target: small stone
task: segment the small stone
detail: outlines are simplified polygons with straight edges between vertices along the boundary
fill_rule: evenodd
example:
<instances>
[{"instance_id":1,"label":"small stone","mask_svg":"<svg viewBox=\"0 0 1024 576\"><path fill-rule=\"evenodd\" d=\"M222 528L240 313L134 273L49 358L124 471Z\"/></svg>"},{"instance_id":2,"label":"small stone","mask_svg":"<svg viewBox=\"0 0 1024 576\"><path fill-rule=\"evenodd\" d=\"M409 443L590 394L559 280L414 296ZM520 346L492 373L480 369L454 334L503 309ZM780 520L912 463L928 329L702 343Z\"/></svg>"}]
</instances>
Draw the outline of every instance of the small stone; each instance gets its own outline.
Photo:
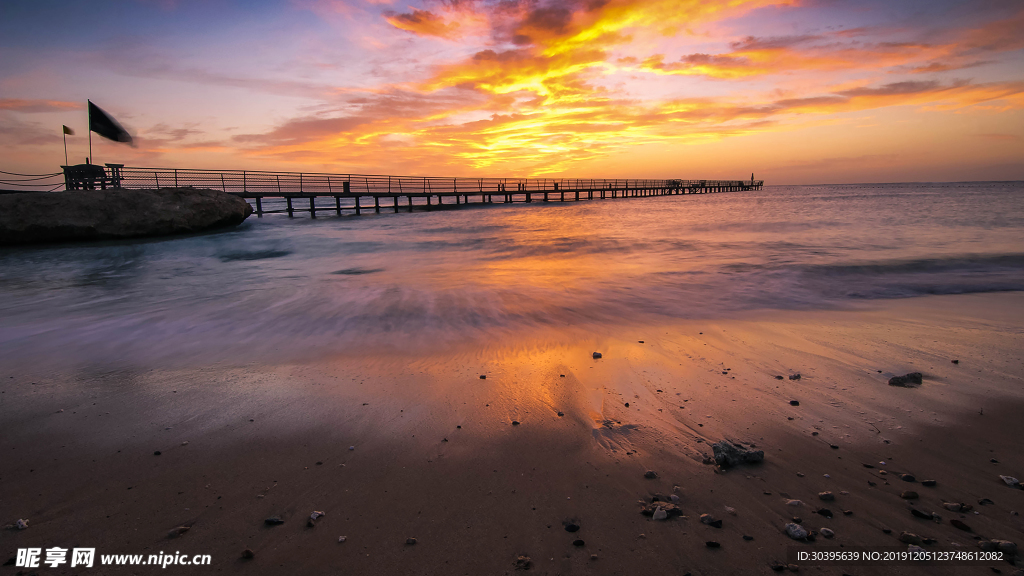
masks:
<instances>
[{"instance_id":1,"label":"small stone","mask_svg":"<svg viewBox=\"0 0 1024 576\"><path fill-rule=\"evenodd\" d=\"M887 528L883 528L882 530L884 534L891 534L892 530Z\"/></svg>"},{"instance_id":2,"label":"small stone","mask_svg":"<svg viewBox=\"0 0 1024 576\"><path fill-rule=\"evenodd\" d=\"M913 491L905 491L901 493L900 497L903 499L915 499L919 498L919 496L917 492Z\"/></svg>"},{"instance_id":3,"label":"small stone","mask_svg":"<svg viewBox=\"0 0 1024 576\"><path fill-rule=\"evenodd\" d=\"M908 552L914 554L921 554L926 552L925 549L919 546L913 545L909 545L908 548Z\"/></svg>"},{"instance_id":4,"label":"small stone","mask_svg":"<svg viewBox=\"0 0 1024 576\"><path fill-rule=\"evenodd\" d=\"M642 340L639 340L638 343L642 343L640 344L646 343Z\"/></svg>"},{"instance_id":5,"label":"small stone","mask_svg":"<svg viewBox=\"0 0 1024 576\"><path fill-rule=\"evenodd\" d=\"M818 510L817 509L817 513L823 517L831 519L833 516L833 512L830 510L826 508L822 508Z\"/></svg>"},{"instance_id":6,"label":"small stone","mask_svg":"<svg viewBox=\"0 0 1024 576\"><path fill-rule=\"evenodd\" d=\"M668 516L667 512L659 506L655 511L651 517L655 520L667 520Z\"/></svg>"},{"instance_id":7,"label":"small stone","mask_svg":"<svg viewBox=\"0 0 1024 576\"><path fill-rule=\"evenodd\" d=\"M785 525L785 530L788 536L794 540L798 540L805 539L808 535L808 531L798 524L794 523L790 523Z\"/></svg>"},{"instance_id":8,"label":"small stone","mask_svg":"<svg viewBox=\"0 0 1024 576\"><path fill-rule=\"evenodd\" d=\"M157 450L159 451L154 451L153 455L158 456L160 456L162 454L161 451Z\"/></svg>"},{"instance_id":9,"label":"small stone","mask_svg":"<svg viewBox=\"0 0 1024 576\"><path fill-rule=\"evenodd\" d=\"M835 534L834 531L828 528L821 528L819 532L824 537L829 539L833 538Z\"/></svg>"},{"instance_id":10,"label":"small stone","mask_svg":"<svg viewBox=\"0 0 1024 576\"><path fill-rule=\"evenodd\" d=\"M754 536L744 535L741 537L746 541L750 541L754 540Z\"/></svg>"},{"instance_id":11,"label":"small stone","mask_svg":"<svg viewBox=\"0 0 1024 576\"><path fill-rule=\"evenodd\" d=\"M788 376L789 380L799 380L801 379L801 375L799 373L795 373Z\"/></svg>"},{"instance_id":12,"label":"small stone","mask_svg":"<svg viewBox=\"0 0 1024 576\"><path fill-rule=\"evenodd\" d=\"M347 541L347 537L345 536L339 536L338 539L338 543L343 543Z\"/></svg>"},{"instance_id":13,"label":"small stone","mask_svg":"<svg viewBox=\"0 0 1024 576\"><path fill-rule=\"evenodd\" d=\"M513 420L511 424L514 426L519 426L520 424L520 422L515 420Z\"/></svg>"},{"instance_id":14,"label":"small stone","mask_svg":"<svg viewBox=\"0 0 1024 576\"><path fill-rule=\"evenodd\" d=\"M180 444L183 446L185 446L189 444L189 442L188 441L184 441Z\"/></svg>"},{"instance_id":15,"label":"small stone","mask_svg":"<svg viewBox=\"0 0 1024 576\"><path fill-rule=\"evenodd\" d=\"M916 534L903 531L899 536L899 540L904 543L918 545L922 544L922 538Z\"/></svg>"},{"instance_id":16,"label":"small stone","mask_svg":"<svg viewBox=\"0 0 1024 576\"><path fill-rule=\"evenodd\" d=\"M653 470L649 470L644 473L644 478L649 479L655 479L658 477L656 472L653 471Z\"/></svg>"},{"instance_id":17,"label":"small stone","mask_svg":"<svg viewBox=\"0 0 1024 576\"><path fill-rule=\"evenodd\" d=\"M723 509L729 514L735 516L737 515L735 508L727 506Z\"/></svg>"},{"instance_id":18,"label":"small stone","mask_svg":"<svg viewBox=\"0 0 1024 576\"><path fill-rule=\"evenodd\" d=\"M572 542L572 546L581 547L585 545L585 541L581 539L577 539Z\"/></svg>"},{"instance_id":19,"label":"small stone","mask_svg":"<svg viewBox=\"0 0 1024 576\"><path fill-rule=\"evenodd\" d=\"M753 464L762 462L764 459L764 450L752 450L739 447L727 441L723 440L712 445L715 462L723 468L735 466L741 464Z\"/></svg>"},{"instance_id":20,"label":"small stone","mask_svg":"<svg viewBox=\"0 0 1024 576\"><path fill-rule=\"evenodd\" d=\"M709 514L701 514L700 519L701 523L717 528L721 528L723 524L722 520L715 518Z\"/></svg>"},{"instance_id":21,"label":"small stone","mask_svg":"<svg viewBox=\"0 0 1024 576\"><path fill-rule=\"evenodd\" d=\"M909 474L901 474L900 476L901 480L905 481L906 482L914 482L917 480L916 479L913 475Z\"/></svg>"},{"instance_id":22,"label":"small stone","mask_svg":"<svg viewBox=\"0 0 1024 576\"><path fill-rule=\"evenodd\" d=\"M978 504L981 505L990 505L995 503L991 500L987 498L983 498L978 500Z\"/></svg>"},{"instance_id":23,"label":"small stone","mask_svg":"<svg viewBox=\"0 0 1024 576\"><path fill-rule=\"evenodd\" d=\"M839 448L839 446L834 444L830 444L830 448L836 450L840 449Z\"/></svg>"},{"instance_id":24,"label":"small stone","mask_svg":"<svg viewBox=\"0 0 1024 576\"><path fill-rule=\"evenodd\" d=\"M1000 475L1000 479L1002 479L1006 485L1011 487L1018 488L1020 487L1020 483L1018 479L1014 477L1005 475Z\"/></svg>"},{"instance_id":25,"label":"small stone","mask_svg":"<svg viewBox=\"0 0 1024 576\"><path fill-rule=\"evenodd\" d=\"M995 458L991 458L990 461L990 463L999 463L999 460Z\"/></svg>"},{"instance_id":26,"label":"small stone","mask_svg":"<svg viewBox=\"0 0 1024 576\"><path fill-rule=\"evenodd\" d=\"M19 519L14 523L14 528L18 530L24 530L28 528L28 524L29 520L27 519Z\"/></svg>"},{"instance_id":27,"label":"small stone","mask_svg":"<svg viewBox=\"0 0 1024 576\"><path fill-rule=\"evenodd\" d=\"M273 516L265 519L265 524L271 526L283 524L284 520L277 516Z\"/></svg>"},{"instance_id":28,"label":"small stone","mask_svg":"<svg viewBox=\"0 0 1024 576\"><path fill-rule=\"evenodd\" d=\"M564 417L564 413L561 411L560 411L556 414L560 417Z\"/></svg>"},{"instance_id":29,"label":"small stone","mask_svg":"<svg viewBox=\"0 0 1024 576\"><path fill-rule=\"evenodd\" d=\"M355 450L355 446L349 446L348 450L353 451Z\"/></svg>"},{"instance_id":30,"label":"small stone","mask_svg":"<svg viewBox=\"0 0 1024 576\"><path fill-rule=\"evenodd\" d=\"M769 565L772 571L780 572L786 569L786 564L776 561L772 561Z\"/></svg>"},{"instance_id":31,"label":"small stone","mask_svg":"<svg viewBox=\"0 0 1024 576\"><path fill-rule=\"evenodd\" d=\"M572 533L576 532L580 529L579 525L571 522L564 524L565 531Z\"/></svg>"},{"instance_id":32,"label":"small stone","mask_svg":"<svg viewBox=\"0 0 1024 576\"><path fill-rule=\"evenodd\" d=\"M628 408L631 405L627 402L623 405Z\"/></svg>"},{"instance_id":33,"label":"small stone","mask_svg":"<svg viewBox=\"0 0 1024 576\"><path fill-rule=\"evenodd\" d=\"M959 364L959 360L958 359L954 359L950 361L954 364Z\"/></svg>"},{"instance_id":34,"label":"small stone","mask_svg":"<svg viewBox=\"0 0 1024 576\"><path fill-rule=\"evenodd\" d=\"M778 380L782 380L785 378L781 375L777 375L774 377Z\"/></svg>"},{"instance_id":35,"label":"small stone","mask_svg":"<svg viewBox=\"0 0 1024 576\"><path fill-rule=\"evenodd\" d=\"M791 499L789 500L785 503L789 506L803 506L803 502L801 500Z\"/></svg>"},{"instance_id":36,"label":"small stone","mask_svg":"<svg viewBox=\"0 0 1024 576\"><path fill-rule=\"evenodd\" d=\"M834 501L835 497L831 491L825 491L818 494L820 500L825 501Z\"/></svg>"},{"instance_id":37,"label":"small stone","mask_svg":"<svg viewBox=\"0 0 1024 576\"><path fill-rule=\"evenodd\" d=\"M597 359L602 358L602 354L599 352L594 352L592 355L594 359Z\"/></svg>"},{"instance_id":38,"label":"small stone","mask_svg":"<svg viewBox=\"0 0 1024 576\"><path fill-rule=\"evenodd\" d=\"M487 378L487 376L482 374L480 376L479 374L479 379L483 380Z\"/></svg>"},{"instance_id":39,"label":"small stone","mask_svg":"<svg viewBox=\"0 0 1024 576\"><path fill-rule=\"evenodd\" d=\"M874 468L874 465L873 465L865 463L861 465L865 468L872 469Z\"/></svg>"},{"instance_id":40,"label":"small stone","mask_svg":"<svg viewBox=\"0 0 1024 576\"><path fill-rule=\"evenodd\" d=\"M1005 540L992 540L993 543L997 545L998 551L1003 552L1007 556L1011 557L1015 555L1017 550L1017 546L1014 542Z\"/></svg>"},{"instance_id":41,"label":"small stone","mask_svg":"<svg viewBox=\"0 0 1024 576\"><path fill-rule=\"evenodd\" d=\"M925 480L921 481L922 486L929 487L934 487L938 484L936 480L930 480L932 479L928 480Z\"/></svg>"},{"instance_id":42,"label":"small stone","mask_svg":"<svg viewBox=\"0 0 1024 576\"><path fill-rule=\"evenodd\" d=\"M240 556L244 559L250 559L254 558L255 554L254 554L253 550L247 548L247 549L243 550Z\"/></svg>"},{"instance_id":43,"label":"small stone","mask_svg":"<svg viewBox=\"0 0 1024 576\"><path fill-rule=\"evenodd\" d=\"M799 566L796 564L787 564L787 569L792 572L796 572L799 570Z\"/></svg>"},{"instance_id":44,"label":"small stone","mask_svg":"<svg viewBox=\"0 0 1024 576\"><path fill-rule=\"evenodd\" d=\"M417 540L415 537L411 537L406 539L406 545L413 545L417 544Z\"/></svg>"},{"instance_id":45,"label":"small stone","mask_svg":"<svg viewBox=\"0 0 1024 576\"><path fill-rule=\"evenodd\" d=\"M673 494L669 496L670 500L675 503L680 501L680 497L678 495L674 494Z\"/></svg>"},{"instance_id":46,"label":"small stone","mask_svg":"<svg viewBox=\"0 0 1024 576\"><path fill-rule=\"evenodd\" d=\"M853 514L853 511L851 510L843 510L843 514L847 516L849 516Z\"/></svg>"},{"instance_id":47,"label":"small stone","mask_svg":"<svg viewBox=\"0 0 1024 576\"><path fill-rule=\"evenodd\" d=\"M927 514L918 510L914 509L909 509L912 515L918 518L932 520L932 514Z\"/></svg>"},{"instance_id":48,"label":"small stone","mask_svg":"<svg viewBox=\"0 0 1024 576\"><path fill-rule=\"evenodd\" d=\"M888 384L891 386L895 386L906 387L910 384L915 384L919 385L923 383L923 378L922 374L918 372L914 372L901 376L895 376L889 379Z\"/></svg>"},{"instance_id":49,"label":"small stone","mask_svg":"<svg viewBox=\"0 0 1024 576\"><path fill-rule=\"evenodd\" d=\"M799 406L800 404L800 402L796 400L792 400L789 402L791 406Z\"/></svg>"},{"instance_id":50,"label":"small stone","mask_svg":"<svg viewBox=\"0 0 1024 576\"><path fill-rule=\"evenodd\" d=\"M175 538L184 534L189 531L191 527L182 525L177 527L170 530L168 534L168 538Z\"/></svg>"},{"instance_id":51,"label":"small stone","mask_svg":"<svg viewBox=\"0 0 1024 576\"><path fill-rule=\"evenodd\" d=\"M721 546L720 542L714 541L706 541L706 544L705 542L707 548L720 548Z\"/></svg>"},{"instance_id":52,"label":"small stone","mask_svg":"<svg viewBox=\"0 0 1024 576\"><path fill-rule=\"evenodd\" d=\"M526 570L531 567L532 561L529 556L521 555L515 561L514 565L516 569L521 570Z\"/></svg>"},{"instance_id":53,"label":"small stone","mask_svg":"<svg viewBox=\"0 0 1024 576\"><path fill-rule=\"evenodd\" d=\"M596 554L591 554L590 560L594 561L598 560L598 555Z\"/></svg>"},{"instance_id":54,"label":"small stone","mask_svg":"<svg viewBox=\"0 0 1024 576\"><path fill-rule=\"evenodd\" d=\"M804 473L800 472L797 472L796 475L797 477L801 477L801 478L805 476Z\"/></svg>"},{"instance_id":55,"label":"small stone","mask_svg":"<svg viewBox=\"0 0 1024 576\"><path fill-rule=\"evenodd\" d=\"M964 531L971 532L972 530L968 525L961 521L957 519L950 519L950 524L959 529Z\"/></svg>"}]
</instances>

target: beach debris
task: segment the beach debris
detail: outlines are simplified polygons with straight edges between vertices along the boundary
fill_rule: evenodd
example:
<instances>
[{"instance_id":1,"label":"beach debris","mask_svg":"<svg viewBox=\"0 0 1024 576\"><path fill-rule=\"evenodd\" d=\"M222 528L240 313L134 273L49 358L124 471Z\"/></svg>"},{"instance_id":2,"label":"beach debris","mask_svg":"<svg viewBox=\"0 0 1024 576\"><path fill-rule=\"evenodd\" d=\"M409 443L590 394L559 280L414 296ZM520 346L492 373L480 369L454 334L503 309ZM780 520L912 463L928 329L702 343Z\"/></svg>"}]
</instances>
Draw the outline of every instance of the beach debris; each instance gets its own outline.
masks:
<instances>
[{"instance_id":1,"label":"beach debris","mask_svg":"<svg viewBox=\"0 0 1024 576\"><path fill-rule=\"evenodd\" d=\"M322 511L313 511L310 515L306 526L311 528L315 526L315 522L320 518L326 515L326 513Z\"/></svg>"},{"instance_id":2,"label":"beach debris","mask_svg":"<svg viewBox=\"0 0 1024 576\"><path fill-rule=\"evenodd\" d=\"M407 545L413 545L417 544L417 539L414 537L408 537L405 543Z\"/></svg>"},{"instance_id":3,"label":"beach debris","mask_svg":"<svg viewBox=\"0 0 1024 576\"><path fill-rule=\"evenodd\" d=\"M904 543L918 545L922 544L922 539L919 535L904 531L899 535L899 540Z\"/></svg>"},{"instance_id":4,"label":"beach debris","mask_svg":"<svg viewBox=\"0 0 1024 576\"><path fill-rule=\"evenodd\" d=\"M1015 488L1020 488L1021 486L1020 481L1016 478L1011 476L1005 475L1000 475L1000 479L1008 486Z\"/></svg>"},{"instance_id":5,"label":"beach debris","mask_svg":"<svg viewBox=\"0 0 1024 576\"><path fill-rule=\"evenodd\" d=\"M957 512L967 512L972 510L974 506L963 503L947 502L943 502L943 507L950 511Z\"/></svg>"},{"instance_id":6,"label":"beach debris","mask_svg":"<svg viewBox=\"0 0 1024 576\"><path fill-rule=\"evenodd\" d=\"M659 509L666 513L668 517L682 516L682 510L674 504L655 500L650 503L642 502L641 514L648 516L653 516Z\"/></svg>"},{"instance_id":7,"label":"beach debris","mask_svg":"<svg viewBox=\"0 0 1024 576\"><path fill-rule=\"evenodd\" d=\"M24 530L28 528L29 519L18 519L11 527L17 530Z\"/></svg>"},{"instance_id":8,"label":"beach debris","mask_svg":"<svg viewBox=\"0 0 1024 576\"><path fill-rule=\"evenodd\" d=\"M585 541L581 539L577 539L572 542L572 545L578 547L582 547L585 545Z\"/></svg>"},{"instance_id":9,"label":"beach debris","mask_svg":"<svg viewBox=\"0 0 1024 576\"><path fill-rule=\"evenodd\" d=\"M243 550L240 556L244 559L250 559L254 558L255 555L253 550L247 548L247 549Z\"/></svg>"},{"instance_id":10,"label":"beach debris","mask_svg":"<svg viewBox=\"0 0 1024 576\"><path fill-rule=\"evenodd\" d=\"M179 536L183 535L190 530L191 526L189 525L182 525L171 529L168 533L168 538L175 538Z\"/></svg>"},{"instance_id":11,"label":"beach debris","mask_svg":"<svg viewBox=\"0 0 1024 576\"><path fill-rule=\"evenodd\" d=\"M828 528L822 528L818 531L822 536L829 539L833 538L835 534L834 531Z\"/></svg>"},{"instance_id":12,"label":"beach debris","mask_svg":"<svg viewBox=\"0 0 1024 576\"><path fill-rule=\"evenodd\" d=\"M735 516L737 516L737 512L736 512L735 508L729 506L725 506L724 509L728 514Z\"/></svg>"},{"instance_id":13,"label":"beach debris","mask_svg":"<svg viewBox=\"0 0 1024 576\"><path fill-rule=\"evenodd\" d=\"M602 353L598 352L593 352L592 357L595 359L599 359L603 357Z\"/></svg>"},{"instance_id":14,"label":"beach debris","mask_svg":"<svg viewBox=\"0 0 1024 576\"><path fill-rule=\"evenodd\" d=\"M660 506L658 506L652 516L653 520L667 520L668 516L667 512Z\"/></svg>"},{"instance_id":15,"label":"beach debris","mask_svg":"<svg viewBox=\"0 0 1024 576\"><path fill-rule=\"evenodd\" d=\"M565 522L564 527L565 531L572 533L576 532L580 529L579 525L573 522Z\"/></svg>"},{"instance_id":16,"label":"beach debris","mask_svg":"<svg viewBox=\"0 0 1024 576\"><path fill-rule=\"evenodd\" d=\"M917 480L916 479L913 475L905 473L906 474L901 474L900 477L903 481L910 482L914 482Z\"/></svg>"},{"instance_id":17,"label":"beach debris","mask_svg":"<svg viewBox=\"0 0 1024 576\"><path fill-rule=\"evenodd\" d=\"M797 400L792 400L788 403L792 406L799 406L800 404L801 403Z\"/></svg>"},{"instance_id":18,"label":"beach debris","mask_svg":"<svg viewBox=\"0 0 1024 576\"><path fill-rule=\"evenodd\" d=\"M345 536L339 536L338 539L338 543L343 543L347 541L347 537Z\"/></svg>"},{"instance_id":19,"label":"beach debris","mask_svg":"<svg viewBox=\"0 0 1024 576\"><path fill-rule=\"evenodd\" d=\"M816 510L816 513L826 518L831 519L833 516L833 512L829 509L825 508L821 508L821 509Z\"/></svg>"},{"instance_id":20,"label":"beach debris","mask_svg":"<svg viewBox=\"0 0 1024 576\"><path fill-rule=\"evenodd\" d=\"M919 496L917 492L913 491L903 491L900 496L903 499L915 499L919 498Z\"/></svg>"},{"instance_id":21,"label":"beach debris","mask_svg":"<svg viewBox=\"0 0 1024 576\"><path fill-rule=\"evenodd\" d=\"M598 560L598 556L595 552L595 554L591 554L590 558L593 562L594 561Z\"/></svg>"},{"instance_id":22,"label":"beach debris","mask_svg":"<svg viewBox=\"0 0 1024 576\"><path fill-rule=\"evenodd\" d=\"M706 541L706 544L705 542L707 548L720 548L721 546L720 542L714 541Z\"/></svg>"},{"instance_id":23,"label":"beach debris","mask_svg":"<svg viewBox=\"0 0 1024 576\"><path fill-rule=\"evenodd\" d=\"M891 386L907 387L911 384L920 385L923 381L923 375L919 372L912 372L914 373L909 373L902 376L894 376L888 380L888 384Z\"/></svg>"},{"instance_id":24,"label":"beach debris","mask_svg":"<svg viewBox=\"0 0 1024 576\"><path fill-rule=\"evenodd\" d=\"M795 374L791 374L788 376L789 380L800 380L801 378L801 374L799 373L793 373Z\"/></svg>"},{"instance_id":25,"label":"beach debris","mask_svg":"<svg viewBox=\"0 0 1024 576\"><path fill-rule=\"evenodd\" d=\"M644 478L649 479L655 479L658 477L656 472L652 470L647 470L644 474Z\"/></svg>"},{"instance_id":26,"label":"beach debris","mask_svg":"<svg viewBox=\"0 0 1024 576\"><path fill-rule=\"evenodd\" d=\"M800 540L805 539L808 535L808 531L798 524L794 523L787 523L785 527L786 534L791 538L795 540Z\"/></svg>"},{"instance_id":27,"label":"beach debris","mask_svg":"<svg viewBox=\"0 0 1024 576\"><path fill-rule=\"evenodd\" d=\"M712 445L715 460L718 465L723 468L735 466L740 464L759 463L764 460L764 450L750 450L724 440L723 440Z\"/></svg>"},{"instance_id":28,"label":"beach debris","mask_svg":"<svg viewBox=\"0 0 1024 576\"><path fill-rule=\"evenodd\" d=\"M934 487L937 485L937 481L932 479L928 479L930 480L922 480L921 482L922 486L929 487Z\"/></svg>"},{"instance_id":29,"label":"beach debris","mask_svg":"<svg viewBox=\"0 0 1024 576\"><path fill-rule=\"evenodd\" d=\"M530 557L524 555L520 555L515 559L514 565L517 570L527 570L532 566L532 561Z\"/></svg>"},{"instance_id":30,"label":"beach debris","mask_svg":"<svg viewBox=\"0 0 1024 576\"><path fill-rule=\"evenodd\" d=\"M265 519L265 525L274 526L279 525L284 523L284 520L277 516L272 516Z\"/></svg>"},{"instance_id":31,"label":"beach debris","mask_svg":"<svg viewBox=\"0 0 1024 576\"><path fill-rule=\"evenodd\" d=\"M786 505L791 506L803 506L804 503L800 500L794 499L789 499L791 500L787 500Z\"/></svg>"},{"instance_id":32,"label":"beach debris","mask_svg":"<svg viewBox=\"0 0 1024 576\"><path fill-rule=\"evenodd\" d=\"M722 520L714 518L711 514L700 514L700 519L701 523L717 528L721 528L723 523L722 524Z\"/></svg>"},{"instance_id":33,"label":"beach debris","mask_svg":"<svg viewBox=\"0 0 1024 576\"><path fill-rule=\"evenodd\" d=\"M950 524L959 529L964 531L971 532L972 530L968 525L961 521L957 519L950 519Z\"/></svg>"},{"instance_id":34,"label":"beach debris","mask_svg":"<svg viewBox=\"0 0 1024 576\"><path fill-rule=\"evenodd\" d=\"M835 497L832 492L828 491L823 491L818 494L819 499L823 501L834 501Z\"/></svg>"}]
</instances>

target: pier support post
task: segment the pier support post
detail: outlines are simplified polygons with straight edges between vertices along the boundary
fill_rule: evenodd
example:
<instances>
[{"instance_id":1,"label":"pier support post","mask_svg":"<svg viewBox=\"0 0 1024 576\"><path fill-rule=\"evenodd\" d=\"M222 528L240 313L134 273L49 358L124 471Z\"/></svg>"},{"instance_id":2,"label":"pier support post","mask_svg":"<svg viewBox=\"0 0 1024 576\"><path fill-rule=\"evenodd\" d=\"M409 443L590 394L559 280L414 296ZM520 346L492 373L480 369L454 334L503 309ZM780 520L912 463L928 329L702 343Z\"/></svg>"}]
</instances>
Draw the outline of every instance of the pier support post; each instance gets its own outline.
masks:
<instances>
[{"instance_id":1,"label":"pier support post","mask_svg":"<svg viewBox=\"0 0 1024 576\"><path fill-rule=\"evenodd\" d=\"M256 207L257 215L258 217L262 217L263 213L261 199L260 197L256 197Z\"/></svg>"},{"instance_id":2,"label":"pier support post","mask_svg":"<svg viewBox=\"0 0 1024 576\"><path fill-rule=\"evenodd\" d=\"M356 215L360 215L361 211L360 202L360 197L357 195L355 198L355 205L354 203L355 211Z\"/></svg>"},{"instance_id":3,"label":"pier support post","mask_svg":"<svg viewBox=\"0 0 1024 576\"><path fill-rule=\"evenodd\" d=\"M341 216L341 209L340 196L336 195L335 194L336 206L336 211L337 215Z\"/></svg>"},{"instance_id":4,"label":"pier support post","mask_svg":"<svg viewBox=\"0 0 1024 576\"><path fill-rule=\"evenodd\" d=\"M310 207L311 218L316 218L316 216L315 197L311 196L309 199Z\"/></svg>"},{"instance_id":5,"label":"pier support post","mask_svg":"<svg viewBox=\"0 0 1024 576\"><path fill-rule=\"evenodd\" d=\"M293 212L292 199L290 196L286 198L287 206L287 212L289 217L293 217Z\"/></svg>"},{"instance_id":6,"label":"pier support post","mask_svg":"<svg viewBox=\"0 0 1024 576\"><path fill-rule=\"evenodd\" d=\"M376 213L380 213L380 209L379 196L374 196L375 211Z\"/></svg>"}]
</instances>

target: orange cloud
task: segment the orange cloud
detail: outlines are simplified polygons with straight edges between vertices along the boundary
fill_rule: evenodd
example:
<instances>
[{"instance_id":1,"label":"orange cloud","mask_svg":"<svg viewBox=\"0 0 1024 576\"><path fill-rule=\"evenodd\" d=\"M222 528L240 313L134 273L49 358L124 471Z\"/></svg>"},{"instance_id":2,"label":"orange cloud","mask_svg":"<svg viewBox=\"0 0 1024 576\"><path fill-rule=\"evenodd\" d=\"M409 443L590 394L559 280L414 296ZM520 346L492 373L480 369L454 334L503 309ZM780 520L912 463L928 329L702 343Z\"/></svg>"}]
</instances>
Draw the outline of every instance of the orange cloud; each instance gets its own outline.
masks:
<instances>
[{"instance_id":1,"label":"orange cloud","mask_svg":"<svg viewBox=\"0 0 1024 576\"><path fill-rule=\"evenodd\" d=\"M82 103L51 100L27 99L0 99L0 110L7 110L17 112L29 113L46 112L55 112L71 110L76 110L84 108Z\"/></svg>"},{"instance_id":2,"label":"orange cloud","mask_svg":"<svg viewBox=\"0 0 1024 576\"><path fill-rule=\"evenodd\" d=\"M432 36L447 39L456 39L460 37L460 26L458 22L446 22L444 18L425 10L414 9L409 13L398 13L389 10L384 12L385 20L397 28L423 36Z\"/></svg>"}]
</instances>

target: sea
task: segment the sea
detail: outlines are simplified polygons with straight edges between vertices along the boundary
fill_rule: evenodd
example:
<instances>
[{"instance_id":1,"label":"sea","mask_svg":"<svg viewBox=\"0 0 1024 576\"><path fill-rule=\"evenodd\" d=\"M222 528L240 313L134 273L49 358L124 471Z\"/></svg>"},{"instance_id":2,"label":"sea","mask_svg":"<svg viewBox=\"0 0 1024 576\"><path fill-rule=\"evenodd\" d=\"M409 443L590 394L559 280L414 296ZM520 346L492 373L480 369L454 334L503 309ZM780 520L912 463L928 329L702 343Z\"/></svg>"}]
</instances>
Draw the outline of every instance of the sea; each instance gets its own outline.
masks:
<instances>
[{"instance_id":1,"label":"sea","mask_svg":"<svg viewBox=\"0 0 1024 576\"><path fill-rule=\"evenodd\" d=\"M436 351L465 343L496 343L553 328L608 334L619 327L700 318L732 318L762 310L842 309L877 300L932 295L1024 290L1024 181L793 186L767 186L758 191L569 202L476 205L409 212L335 216L331 213L255 216L231 230L175 238L0 248L0 363L145 364L284 362L333 353L407 353Z\"/></svg>"}]
</instances>

